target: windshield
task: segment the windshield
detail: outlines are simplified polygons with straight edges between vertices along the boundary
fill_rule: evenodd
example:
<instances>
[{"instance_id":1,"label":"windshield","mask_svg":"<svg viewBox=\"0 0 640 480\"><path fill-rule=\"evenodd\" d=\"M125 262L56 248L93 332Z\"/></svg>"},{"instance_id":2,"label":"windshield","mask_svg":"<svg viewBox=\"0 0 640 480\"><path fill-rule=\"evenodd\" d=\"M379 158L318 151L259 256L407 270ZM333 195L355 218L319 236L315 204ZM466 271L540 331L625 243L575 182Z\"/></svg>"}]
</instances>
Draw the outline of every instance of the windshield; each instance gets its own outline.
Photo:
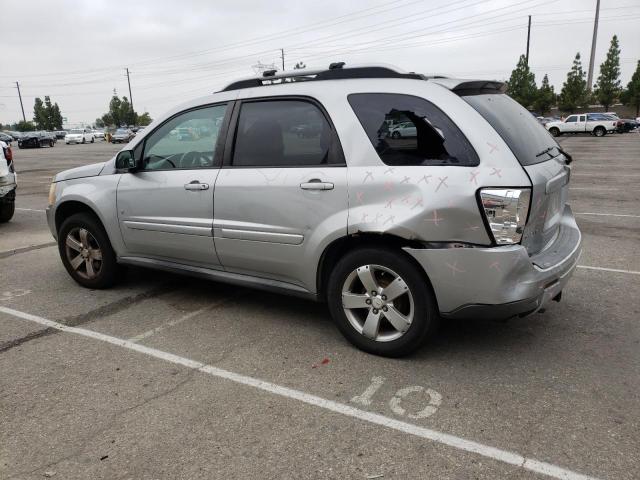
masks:
<instances>
[{"instance_id":1,"label":"windshield","mask_svg":"<svg viewBox=\"0 0 640 480\"><path fill-rule=\"evenodd\" d=\"M81 134L83 133L82 130L77 129L73 129L68 133L73 134Z\"/></svg>"},{"instance_id":2,"label":"windshield","mask_svg":"<svg viewBox=\"0 0 640 480\"><path fill-rule=\"evenodd\" d=\"M559 147L553 138L539 122L525 108L505 94L482 94L465 96L461 97L486 119L502 138L512 151L522 166L530 165L548 160L549 156L539 154L544 151Z\"/></svg>"},{"instance_id":3,"label":"windshield","mask_svg":"<svg viewBox=\"0 0 640 480\"><path fill-rule=\"evenodd\" d=\"M121 129L119 129L114 133L119 134L127 134L127 130Z\"/></svg>"}]
</instances>

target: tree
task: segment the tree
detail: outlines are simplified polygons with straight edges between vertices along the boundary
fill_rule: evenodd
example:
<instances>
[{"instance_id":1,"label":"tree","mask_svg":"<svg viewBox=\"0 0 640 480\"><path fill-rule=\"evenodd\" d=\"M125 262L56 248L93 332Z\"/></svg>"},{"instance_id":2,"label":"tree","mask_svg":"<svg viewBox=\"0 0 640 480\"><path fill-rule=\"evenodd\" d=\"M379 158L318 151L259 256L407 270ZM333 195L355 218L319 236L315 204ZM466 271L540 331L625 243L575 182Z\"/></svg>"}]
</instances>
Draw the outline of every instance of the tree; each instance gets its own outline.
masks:
<instances>
[{"instance_id":1,"label":"tree","mask_svg":"<svg viewBox=\"0 0 640 480\"><path fill-rule=\"evenodd\" d=\"M554 91L554 87L549 84L548 76L549 75L545 74L540 88L538 89L535 101L534 102L534 110L538 112L542 115L549 111L556 101L556 95Z\"/></svg>"},{"instance_id":2,"label":"tree","mask_svg":"<svg viewBox=\"0 0 640 480\"><path fill-rule=\"evenodd\" d=\"M587 84L585 78L585 74L582 68L580 53L578 52L575 56L571 70L567 73L567 78L563 85L561 92L558 99L558 105L561 110L573 113L579 107L585 105L588 101L588 97Z\"/></svg>"},{"instance_id":3,"label":"tree","mask_svg":"<svg viewBox=\"0 0 640 480\"><path fill-rule=\"evenodd\" d=\"M619 43L616 35L614 35L611 42L605 61L600 67L600 74L594 87L594 91L595 97L600 104L604 106L606 112L618 97L621 89L620 74L620 52Z\"/></svg>"},{"instance_id":4,"label":"tree","mask_svg":"<svg viewBox=\"0 0 640 480\"><path fill-rule=\"evenodd\" d=\"M34 115L33 119L38 129L45 129L48 122L46 109L42 100L38 96L34 102Z\"/></svg>"},{"instance_id":5,"label":"tree","mask_svg":"<svg viewBox=\"0 0 640 480\"><path fill-rule=\"evenodd\" d=\"M149 125L152 121L152 120L148 112L144 112L143 114L138 116L137 119L137 125L141 126L145 126Z\"/></svg>"},{"instance_id":6,"label":"tree","mask_svg":"<svg viewBox=\"0 0 640 480\"><path fill-rule=\"evenodd\" d=\"M537 91L535 80L535 76L529 69L525 55L521 55L516 67L513 71L507 85L507 89L506 93L526 108L530 108L532 105L536 97Z\"/></svg>"},{"instance_id":7,"label":"tree","mask_svg":"<svg viewBox=\"0 0 640 480\"><path fill-rule=\"evenodd\" d=\"M31 131L37 130L36 129L36 127L33 123L29 121L21 121L16 124L15 125L15 130L22 132Z\"/></svg>"},{"instance_id":8,"label":"tree","mask_svg":"<svg viewBox=\"0 0 640 480\"><path fill-rule=\"evenodd\" d=\"M97 118L94 123L97 128L101 128L105 127L105 123L104 122L101 118Z\"/></svg>"},{"instance_id":9,"label":"tree","mask_svg":"<svg viewBox=\"0 0 640 480\"><path fill-rule=\"evenodd\" d=\"M627 88L623 92L621 96L621 101L626 105L635 107L635 112L636 117L640 116L640 61L638 61L636 69L631 78L631 81L627 84Z\"/></svg>"},{"instance_id":10,"label":"tree","mask_svg":"<svg viewBox=\"0 0 640 480\"><path fill-rule=\"evenodd\" d=\"M134 125L138 124L138 115L133 109L127 97L123 96L122 98L118 97L116 92L114 89L114 93L109 103L109 111L106 113L99 119L105 127L106 126L111 125L117 127L124 125ZM149 124L151 120L149 117Z\"/></svg>"}]
</instances>

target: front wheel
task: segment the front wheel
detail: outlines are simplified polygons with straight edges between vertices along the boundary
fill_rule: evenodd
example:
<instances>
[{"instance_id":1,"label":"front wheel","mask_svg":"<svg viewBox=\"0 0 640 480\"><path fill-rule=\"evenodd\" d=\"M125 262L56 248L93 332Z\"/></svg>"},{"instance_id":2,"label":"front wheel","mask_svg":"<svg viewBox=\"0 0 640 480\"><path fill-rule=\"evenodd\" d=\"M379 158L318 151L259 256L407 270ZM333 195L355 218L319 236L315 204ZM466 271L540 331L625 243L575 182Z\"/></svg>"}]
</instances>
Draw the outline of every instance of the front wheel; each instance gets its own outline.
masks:
<instances>
[{"instance_id":1,"label":"front wheel","mask_svg":"<svg viewBox=\"0 0 640 480\"><path fill-rule=\"evenodd\" d=\"M112 286L117 279L119 269L114 252L104 229L96 217L85 213L79 213L72 216L64 221L58 233L58 248L63 263L70 276L81 286L94 289L103 289Z\"/></svg>"},{"instance_id":2,"label":"front wheel","mask_svg":"<svg viewBox=\"0 0 640 480\"><path fill-rule=\"evenodd\" d=\"M96 138L92 137L91 142L92 143L94 143L95 139Z\"/></svg>"},{"instance_id":3,"label":"front wheel","mask_svg":"<svg viewBox=\"0 0 640 480\"><path fill-rule=\"evenodd\" d=\"M421 346L435 329L438 319L435 299L421 270L403 254L384 249L367 248L350 252L339 261L330 276L328 288L328 303L332 316L343 335L357 347L369 353L390 357L398 357L410 354Z\"/></svg>"},{"instance_id":4,"label":"front wheel","mask_svg":"<svg viewBox=\"0 0 640 480\"><path fill-rule=\"evenodd\" d=\"M601 127L596 127L593 132L596 137L602 137L606 135L606 131L605 128Z\"/></svg>"},{"instance_id":5,"label":"front wheel","mask_svg":"<svg viewBox=\"0 0 640 480\"><path fill-rule=\"evenodd\" d=\"M558 128L554 127L552 127L549 131L553 137L558 137L560 134L560 130Z\"/></svg>"},{"instance_id":6,"label":"front wheel","mask_svg":"<svg viewBox=\"0 0 640 480\"><path fill-rule=\"evenodd\" d=\"M401 136L400 132L396 131L395 130L392 134L392 138L395 139L399 139Z\"/></svg>"},{"instance_id":7,"label":"front wheel","mask_svg":"<svg viewBox=\"0 0 640 480\"><path fill-rule=\"evenodd\" d=\"M54 147L54 141L50 141L49 143L49 147L51 148Z\"/></svg>"}]
</instances>

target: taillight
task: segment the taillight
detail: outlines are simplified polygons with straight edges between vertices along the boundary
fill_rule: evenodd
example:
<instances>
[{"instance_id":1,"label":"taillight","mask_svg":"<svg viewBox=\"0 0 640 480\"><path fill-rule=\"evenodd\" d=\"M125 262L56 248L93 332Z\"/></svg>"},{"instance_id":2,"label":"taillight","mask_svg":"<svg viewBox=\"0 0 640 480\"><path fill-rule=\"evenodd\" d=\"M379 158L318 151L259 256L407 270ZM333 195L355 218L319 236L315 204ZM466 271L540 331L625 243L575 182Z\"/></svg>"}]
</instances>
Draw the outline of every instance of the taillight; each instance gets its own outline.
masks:
<instances>
[{"instance_id":1,"label":"taillight","mask_svg":"<svg viewBox=\"0 0 640 480\"><path fill-rule=\"evenodd\" d=\"M4 155L8 164L10 164L13 160L12 151L10 146L4 149Z\"/></svg>"},{"instance_id":2,"label":"taillight","mask_svg":"<svg viewBox=\"0 0 640 480\"><path fill-rule=\"evenodd\" d=\"M482 204L484 214L495 242L500 245L519 243L522 237L530 205L531 191L529 188L484 188L480 190L480 200Z\"/></svg>"}]
</instances>

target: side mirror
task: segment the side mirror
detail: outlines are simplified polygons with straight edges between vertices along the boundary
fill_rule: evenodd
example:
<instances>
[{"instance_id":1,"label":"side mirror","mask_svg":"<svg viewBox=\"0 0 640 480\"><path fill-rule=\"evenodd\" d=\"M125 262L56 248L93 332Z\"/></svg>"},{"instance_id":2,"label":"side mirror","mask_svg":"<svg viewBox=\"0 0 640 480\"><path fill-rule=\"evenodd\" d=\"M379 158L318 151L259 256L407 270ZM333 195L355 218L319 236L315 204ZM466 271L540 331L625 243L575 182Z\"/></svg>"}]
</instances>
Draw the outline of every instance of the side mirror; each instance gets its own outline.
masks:
<instances>
[{"instance_id":1,"label":"side mirror","mask_svg":"<svg viewBox=\"0 0 640 480\"><path fill-rule=\"evenodd\" d=\"M116 169L121 170L131 171L136 169L138 165L137 164L132 150L126 150L119 152L116 158Z\"/></svg>"}]
</instances>

